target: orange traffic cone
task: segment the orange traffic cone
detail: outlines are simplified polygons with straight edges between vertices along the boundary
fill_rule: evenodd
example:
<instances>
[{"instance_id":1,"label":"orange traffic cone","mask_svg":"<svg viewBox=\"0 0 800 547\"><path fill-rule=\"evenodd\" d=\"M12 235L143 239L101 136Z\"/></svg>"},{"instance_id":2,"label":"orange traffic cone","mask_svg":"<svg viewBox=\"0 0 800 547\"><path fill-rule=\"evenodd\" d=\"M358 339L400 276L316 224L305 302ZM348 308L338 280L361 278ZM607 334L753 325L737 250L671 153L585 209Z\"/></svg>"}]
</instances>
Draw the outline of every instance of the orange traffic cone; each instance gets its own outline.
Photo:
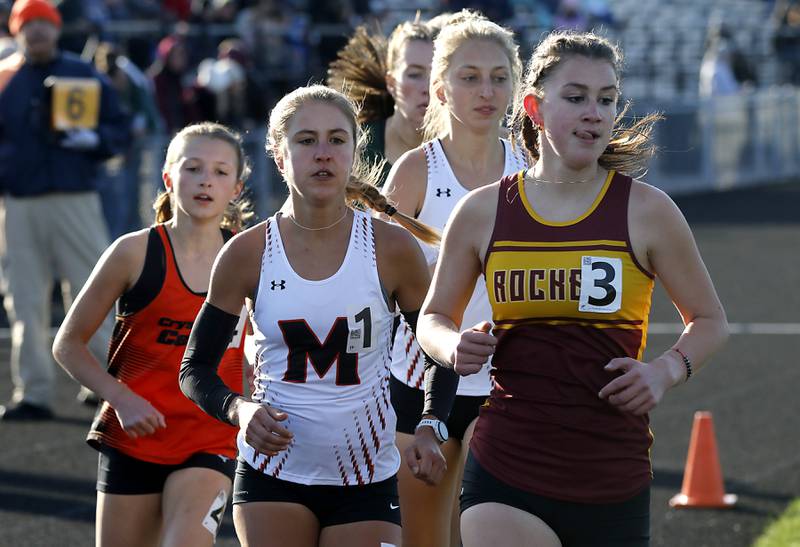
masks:
<instances>
[{"instance_id":1,"label":"orange traffic cone","mask_svg":"<svg viewBox=\"0 0 800 547\"><path fill-rule=\"evenodd\" d=\"M678 508L692 507L715 508L728 508L734 506L737 500L737 496L733 494L725 494L711 412L697 411L695 415L681 492L671 498L669 502L670 506Z\"/></svg>"}]
</instances>

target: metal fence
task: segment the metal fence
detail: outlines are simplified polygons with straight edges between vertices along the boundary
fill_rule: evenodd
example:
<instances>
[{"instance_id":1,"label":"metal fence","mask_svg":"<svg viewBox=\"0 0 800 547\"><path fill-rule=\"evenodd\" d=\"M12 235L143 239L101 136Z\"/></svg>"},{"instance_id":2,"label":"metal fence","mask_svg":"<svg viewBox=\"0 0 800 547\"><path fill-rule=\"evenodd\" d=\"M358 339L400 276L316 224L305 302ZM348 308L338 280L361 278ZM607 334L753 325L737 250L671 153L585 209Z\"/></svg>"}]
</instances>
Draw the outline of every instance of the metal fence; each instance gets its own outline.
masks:
<instances>
[{"instance_id":1,"label":"metal fence","mask_svg":"<svg viewBox=\"0 0 800 547\"><path fill-rule=\"evenodd\" d=\"M650 110L661 110L667 118L657 126L656 137L659 152L652 162L645 180L673 195L773 183L800 178L800 90L790 87L773 87L752 93L706 99L695 103L649 104L640 106L638 114Z\"/></svg>"}]
</instances>

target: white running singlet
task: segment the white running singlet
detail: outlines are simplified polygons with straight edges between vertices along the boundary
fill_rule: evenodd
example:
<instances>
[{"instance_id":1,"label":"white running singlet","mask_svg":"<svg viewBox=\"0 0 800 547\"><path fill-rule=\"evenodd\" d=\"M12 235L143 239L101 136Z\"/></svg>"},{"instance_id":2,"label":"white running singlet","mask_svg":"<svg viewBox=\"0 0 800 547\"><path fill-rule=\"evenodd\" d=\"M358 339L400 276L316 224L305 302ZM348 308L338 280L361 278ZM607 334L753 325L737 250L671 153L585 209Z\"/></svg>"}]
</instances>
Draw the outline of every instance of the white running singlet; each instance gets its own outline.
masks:
<instances>
[{"instance_id":1,"label":"white running singlet","mask_svg":"<svg viewBox=\"0 0 800 547\"><path fill-rule=\"evenodd\" d=\"M443 231L455 206L470 191L460 184L447 159L440 141L436 139L423 144L427 163L427 184L425 196L418 220ZM393 345L391 372L400 381L411 387L422 389L424 376L424 358L412 332L402 316ZM491 321L492 313L484 281L478 279L473 294L465 310L461 327L468 328L484 320ZM491 389L491 380L489 374L491 359L482 370L472 375L460 377L457 395L478 396L488 395ZM528 167L523 155L514 151L507 140L501 139L505 152L505 164L503 176L508 176ZM438 257L438 248L419 242L430 265L434 265Z\"/></svg>"},{"instance_id":2,"label":"white running singlet","mask_svg":"<svg viewBox=\"0 0 800 547\"><path fill-rule=\"evenodd\" d=\"M372 220L368 214L355 210L348 248L339 270L329 278L317 281L305 280L295 272L288 261L278 228L277 215L266 222L266 241L255 308L251 315L256 350L254 399L287 413L288 418L280 423L295 435L289 448L271 457L256 452L244 439L244 432L240 431L237 439L240 455L255 469L282 480L309 485L364 485L385 480L397 472L401 460L394 443L396 418L389 401L388 385L390 356L389 347L393 318L378 276Z\"/></svg>"}]
</instances>

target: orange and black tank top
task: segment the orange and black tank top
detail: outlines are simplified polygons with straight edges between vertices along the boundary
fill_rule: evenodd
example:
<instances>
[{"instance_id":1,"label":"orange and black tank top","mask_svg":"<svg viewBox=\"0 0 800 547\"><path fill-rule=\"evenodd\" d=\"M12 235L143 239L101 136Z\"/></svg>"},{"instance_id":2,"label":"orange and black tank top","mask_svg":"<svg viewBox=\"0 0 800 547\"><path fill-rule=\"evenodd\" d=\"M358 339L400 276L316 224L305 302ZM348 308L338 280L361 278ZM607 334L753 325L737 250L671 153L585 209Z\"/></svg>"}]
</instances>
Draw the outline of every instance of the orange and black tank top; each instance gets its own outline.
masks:
<instances>
[{"instance_id":1,"label":"orange and black tank top","mask_svg":"<svg viewBox=\"0 0 800 547\"><path fill-rule=\"evenodd\" d=\"M192 292L182 278L167 231L162 224L150 229L144 268L140 277L132 288L121 296L117 304L116 322L110 344L108 361L110 373L148 401L165 416L166 427L151 435L132 439L122 430L114 411L107 402L102 403L86 441L97 449L109 446L135 458L150 462L169 465L181 463L194 453L203 452L231 458L236 454L236 429L207 415L181 392L178 380L179 368L192 325L205 299L205 293ZM243 319L219 365L218 374L233 391L241 392L243 379Z\"/></svg>"},{"instance_id":2,"label":"orange and black tank top","mask_svg":"<svg viewBox=\"0 0 800 547\"><path fill-rule=\"evenodd\" d=\"M493 359L495 387L481 411L470 447L479 463L499 479L521 489L552 498L577 502L602 503L626 500L643 489L652 478L649 451L652 441L648 417L622 413L597 396L600 389L616 376L603 370L611 359L621 357L641 358L644 350L654 277L639 264L632 251L628 231L628 204L632 179L610 172L591 208L573 222L549 222L537 215L525 193L522 172L501 180L495 225L484 262L484 271L498 342Z\"/></svg>"}]
</instances>

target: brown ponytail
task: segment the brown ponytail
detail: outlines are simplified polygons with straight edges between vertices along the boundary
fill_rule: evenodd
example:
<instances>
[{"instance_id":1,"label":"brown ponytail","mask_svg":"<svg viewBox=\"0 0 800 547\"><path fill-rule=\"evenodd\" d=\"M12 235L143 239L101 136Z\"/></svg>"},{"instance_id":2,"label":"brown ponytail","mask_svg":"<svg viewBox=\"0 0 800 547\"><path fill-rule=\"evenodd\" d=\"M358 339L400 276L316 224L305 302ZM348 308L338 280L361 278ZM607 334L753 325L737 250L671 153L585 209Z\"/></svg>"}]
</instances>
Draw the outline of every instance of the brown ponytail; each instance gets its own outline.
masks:
<instances>
[{"instance_id":1,"label":"brown ponytail","mask_svg":"<svg viewBox=\"0 0 800 547\"><path fill-rule=\"evenodd\" d=\"M361 180L355 177L351 177L346 187L347 199L353 204L363 204L375 211L386 214L420 240L431 245L439 245L441 241L441 234L436 230L422 222L397 210L395 206L389 202L373 183Z\"/></svg>"},{"instance_id":2,"label":"brown ponytail","mask_svg":"<svg viewBox=\"0 0 800 547\"><path fill-rule=\"evenodd\" d=\"M370 34L364 26L358 26L346 45L338 52L337 59L330 63L328 70L327 85L345 94L352 100L360 105L359 122L364 123L387 118L393 114L394 101L387 88L386 80L387 66L387 42L385 37L379 34Z\"/></svg>"},{"instance_id":3,"label":"brown ponytail","mask_svg":"<svg viewBox=\"0 0 800 547\"><path fill-rule=\"evenodd\" d=\"M539 131L538 127L534 125L531 119L526 115L522 120L522 126L521 131L523 144L529 155L528 161L529 165L533 165L540 158L539 149Z\"/></svg>"},{"instance_id":4,"label":"brown ponytail","mask_svg":"<svg viewBox=\"0 0 800 547\"><path fill-rule=\"evenodd\" d=\"M171 197L169 193L165 191L159 193L153 204L153 208L155 211L155 223L157 224L164 223L172 219L173 213L172 208Z\"/></svg>"},{"instance_id":5,"label":"brown ponytail","mask_svg":"<svg viewBox=\"0 0 800 547\"><path fill-rule=\"evenodd\" d=\"M610 141L606 149L598 160L599 165L607 170L615 170L635 178L646 174L649 161L658 149L652 140L655 123L663 119L663 115L656 113L650 113L643 117L634 119L631 125L623 125L622 120L630 105L628 101L616 118Z\"/></svg>"},{"instance_id":6,"label":"brown ponytail","mask_svg":"<svg viewBox=\"0 0 800 547\"><path fill-rule=\"evenodd\" d=\"M430 30L425 24L416 21L400 23L394 30L388 39L379 33L372 34L362 25L357 28L348 42L337 54L337 59L329 64L327 85L343 93L360 106L358 123L366 123L389 118L394 112L395 101L388 89L386 78L395 68L400 59L403 48L408 42L415 40L433 42Z\"/></svg>"}]
</instances>

